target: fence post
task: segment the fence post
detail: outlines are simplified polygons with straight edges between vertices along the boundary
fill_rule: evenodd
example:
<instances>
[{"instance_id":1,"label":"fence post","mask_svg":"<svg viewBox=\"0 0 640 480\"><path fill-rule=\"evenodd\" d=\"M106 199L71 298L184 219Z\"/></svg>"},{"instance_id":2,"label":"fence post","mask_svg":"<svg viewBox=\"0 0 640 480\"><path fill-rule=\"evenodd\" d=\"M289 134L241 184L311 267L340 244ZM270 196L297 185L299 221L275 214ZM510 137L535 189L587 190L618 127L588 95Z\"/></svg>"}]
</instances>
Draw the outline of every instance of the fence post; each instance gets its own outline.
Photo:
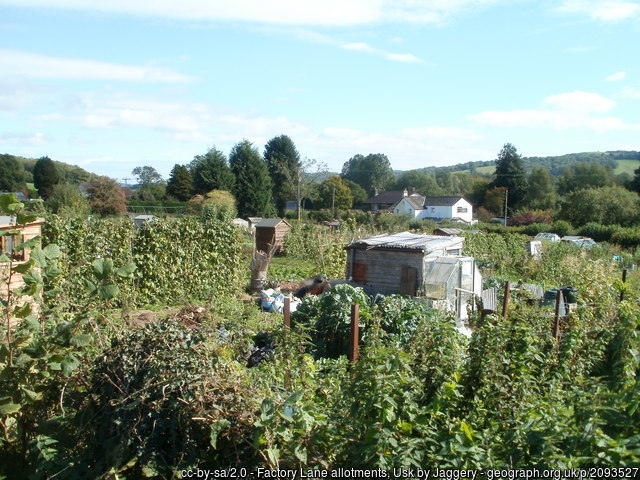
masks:
<instances>
[{"instance_id":1,"label":"fence post","mask_svg":"<svg viewBox=\"0 0 640 480\"><path fill-rule=\"evenodd\" d=\"M510 301L510 283L508 280L505 285L504 296L502 315L504 319L506 319L508 315L508 309Z\"/></svg>"},{"instance_id":2,"label":"fence post","mask_svg":"<svg viewBox=\"0 0 640 480\"><path fill-rule=\"evenodd\" d=\"M556 297L556 302L554 320L554 328L553 333L555 344L555 348L557 352L558 347L558 343L560 330L560 308L562 296L562 290L558 289Z\"/></svg>"},{"instance_id":3,"label":"fence post","mask_svg":"<svg viewBox=\"0 0 640 480\"><path fill-rule=\"evenodd\" d=\"M626 283L627 275L627 269L625 268L622 273L622 282L623 284ZM624 289L622 289L620 293L619 301L622 302L624 299Z\"/></svg>"},{"instance_id":4,"label":"fence post","mask_svg":"<svg viewBox=\"0 0 640 480\"><path fill-rule=\"evenodd\" d=\"M286 328L290 328L291 326L291 321L290 302L290 298L285 296L284 303L283 313L284 317L284 324Z\"/></svg>"},{"instance_id":5,"label":"fence post","mask_svg":"<svg viewBox=\"0 0 640 480\"><path fill-rule=\"evenodd\" d=\"M351 306L351 333L350 340L349 357L352 363L357 363L358 359L359 337L359 304L353 303Z\"/></svg>"},{"instance_id":6,"label":"fence post","mask_svg":"<svg viewBox=\"0 0 640 480\"><path fill-rule=\"evenodd\" d=\"M284 333L287 337L291 326L290 307L290 298L286 297L284 300L283 314L284 320ZM284 385L286 390L290 390L291 386L291 378L289 362L287 360L287 364L284 377ZM285 342L287 340L285 336Z\"/></svg>"}]
</instances>

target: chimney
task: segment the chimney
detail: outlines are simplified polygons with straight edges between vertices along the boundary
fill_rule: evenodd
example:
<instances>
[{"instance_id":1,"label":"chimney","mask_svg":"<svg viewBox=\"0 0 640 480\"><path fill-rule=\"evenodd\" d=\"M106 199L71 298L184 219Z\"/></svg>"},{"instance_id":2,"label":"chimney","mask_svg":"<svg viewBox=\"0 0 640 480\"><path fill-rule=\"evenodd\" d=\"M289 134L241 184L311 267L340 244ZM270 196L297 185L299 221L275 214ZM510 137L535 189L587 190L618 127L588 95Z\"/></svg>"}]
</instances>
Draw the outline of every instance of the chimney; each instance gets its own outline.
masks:
<instances>
[{"instance_id":1,"label":"chimney","mask_svg":"<svg viewBox=\"0 0 640 480\"><path fill-rule=\"evenodd\" d=\"M403 197L407 197L408 196L408 192L406 188L403 191Z\"/></svg>"},{"instance_id":2,"label":"chimney","mask_svg":"<svg viewBox=\"0 0 640 480\"><path fill-rule=\"evenodd\" d=\"M379 192L377 188L374 188L374 196L378 196L379 194Z\"/></svg>"}]
</instances>

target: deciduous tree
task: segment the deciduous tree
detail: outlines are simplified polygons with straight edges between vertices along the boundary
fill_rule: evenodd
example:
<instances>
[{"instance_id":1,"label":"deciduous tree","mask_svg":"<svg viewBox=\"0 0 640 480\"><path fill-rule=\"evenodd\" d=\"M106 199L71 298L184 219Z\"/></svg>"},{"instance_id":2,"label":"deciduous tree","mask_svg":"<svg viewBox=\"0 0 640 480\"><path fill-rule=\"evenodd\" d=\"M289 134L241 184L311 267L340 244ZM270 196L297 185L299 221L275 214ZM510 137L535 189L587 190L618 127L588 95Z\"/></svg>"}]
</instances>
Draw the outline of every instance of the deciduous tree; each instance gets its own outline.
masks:
<instances>
[{"instance_id":1,"label":"deciduous tree","mask_svg":"<svg viewBox=\"0 0 640 480\"><path fill-rule=\"evenodd\" d=\"M558 199L554 180L548 170L543 167L534 167L528 179L528 190L525 202L530 209L539 210L553 209L556 205Z\"/></svg>"},{"instance_id":2,"label":"deciduous tree","mask_svg":"<svg viewBox=\"0 0 640 480\"><path fill-rule=\"evenodd\" d=\"M386 155L378 153L379 154L368 154L366 157L360 154L355 155L344 164L342 169L341 176L359 184L370 194L376 189L381 190L385 190L394 183L395 175L392 169L389 161Z\"/></svg>"},{"instance_id":3,"label":"deciduous tree","mask_svg":"<svg viewBox=\"0 0 640 480\"><path fill-rule=\"evenodd\" d=\"M343 210L350 209L353 204L353 197L349 188L343 181L341 177L335 175L330 177L319 185L318 192L319 197L318 204L318 208L323 208L332 209L332 213L336 210Z\"/></svg>"},{"instance_id":4,"label":"deciduous tree","mask_svg":"<svg viewBox=\"0 0 640 480\"><path fill-rule=\"evenodd\" d=\"M25 171L21 164L12 155L2 154L0 157L0 191L9 192L15 192L22 191L26 188L25 183Z\"/></svg>"},{"instance_id":5,"label":"deciduous tree","mask_svg":"<svg viewBox=\"0 0 640 480\"><path fill-rule=\"evenodd\" d=\"M127 205L124 193L122 189L115 180L105 176L101 176L94 180L88 190L90 204L93 211L98 214L103 216L124 214L127 210Z\"/></svg>"}]
</instances>

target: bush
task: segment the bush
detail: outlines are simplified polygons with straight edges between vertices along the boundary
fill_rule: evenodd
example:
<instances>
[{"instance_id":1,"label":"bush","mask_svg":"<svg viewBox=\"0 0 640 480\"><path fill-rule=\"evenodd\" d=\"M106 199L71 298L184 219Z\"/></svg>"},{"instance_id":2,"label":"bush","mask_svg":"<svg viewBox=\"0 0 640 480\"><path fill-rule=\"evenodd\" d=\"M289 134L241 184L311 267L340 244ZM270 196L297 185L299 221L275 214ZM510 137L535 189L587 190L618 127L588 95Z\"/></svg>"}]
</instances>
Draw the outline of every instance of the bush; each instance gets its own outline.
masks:
<instances>
[{"instance_id":1,"label":"bush","mask_svg":"<svg viewBox=\"0 0 640 480\"><path fill-rule=\"evenodd\" d=\"M572 225L568 222L563 220L559 220L554 222L551 226L548 231L552 233L555 233L561 237L572 234L573 229Z\"/></svg>"},{"instance_id":2,"label":"bush","mask_svg":"<svg viewBox=\"0 0 640 480\"><path fill-rule=\"evenodd\" d=\"M612 242L623 247L634 248L640 246L640 228L636 227L632 228L618 228L616 232L611 236L611 242Z\"/></svg>"},{"instance_id":3,"label":"bush","mask_svg":"<svg viewBox=\"0 0 640 480\"><path fill-rule=\"evenodd\" d=\"M594 222L590 222L583 226L578 229L578 234L584 236L589 237L598 242L609 241L614 233L620 228L615 225L602 225Z\"/></svg>"}]
</instances>

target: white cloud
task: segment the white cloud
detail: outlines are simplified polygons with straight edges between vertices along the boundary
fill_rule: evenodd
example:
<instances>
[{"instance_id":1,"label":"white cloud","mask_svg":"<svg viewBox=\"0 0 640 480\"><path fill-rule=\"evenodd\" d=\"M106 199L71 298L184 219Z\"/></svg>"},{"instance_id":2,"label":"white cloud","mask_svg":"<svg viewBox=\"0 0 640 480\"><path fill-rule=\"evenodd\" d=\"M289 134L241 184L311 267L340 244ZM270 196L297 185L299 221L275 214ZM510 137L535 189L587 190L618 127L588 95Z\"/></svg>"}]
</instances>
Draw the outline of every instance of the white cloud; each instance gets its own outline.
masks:
<instances>
[{"instance_id":1,"label":"white cloud","mask_svg":"<svg viewBox=\"0 0 640 480\"><path fill-rule=\"evenodd\" d=\"M148 66L136 66L91 60L77 59L50 56L34 53L9 49L0 49L0 71L11 72L11 75L33 78L43 78L85 80L89 79L157 83L181 83L193 81L191 77L166 69Z\"/></svg>"},{"instance_id":2,"label":"white cloud","mask_svg":"<svg viewBox=\"0 0 640 480\"><path fill-rule=\"evenodd\" d=\"M547 97L544 101L544 103L562 111L581 112L591 112L604 113L613 109L615 105L614 101L595 93L580 91L575 91L551 96Z\"/></svg>"},{"instance_id":3,"label":"white cloud","mask_svg":"<svg viewBox=\"0 0 640 480\"><path fill-rule=\"evenodd\" d=\"M354 42L341 45L341 48L352 51L361 52L379 55L389 60L394 61L408 63L421 63L422 60L412 54L403 54L387 52L387 51L376 48L364 42Z\"/></svg>"},{"instance_id":4,"label":"white cloud","mask_svg":"<svg viewBox=\"0 0 640 480\"><path fill-rule=\"evenodd\" d=\"M9 144L13 146L41 145L47 142L44 134L40 132L34 133L17 133L5 132L0 135L0 144Z\"/></svg>"},{"instance_id":5,"label":"white cloud","mask_svg":"<svg viewBox=\"0 0 640 480\"><path fill-rule=\"evenodd\" d=\"M640 16L640 4L634 1L620 1L614 0L610 1L592 0L564 0L558 8L561 11L572 13L584 14L595 20L605 21L603 22L619 21Z\"/></svg>"},{"instance_id":6,"label":"white cloud","mask_svg":"<svg viewBox=\"0 0 640 480\"><path fill-rule=\"evenodd\" d=\"M609 112L615 107L615 102L598 94L588 92L576 91L547 97L543 102L543 107L538 109L502 111L487 111L468 116L471 120L483 126L502 127L546 128L554 130L585 129L600 133L612 131L640 131L640 124L629 124L618 118L598 115Z\"/></svg>"},{"instance_id":7,"label":"white cloud","mask_svg":"<svg viewBox=\"0 0 640 480\"><path fill-rule=\"evenodd\" d=\"M169 0L143 1L119 0L102 1L94 0L0 0L0 5L9 5L23 7L44 7L91 11L112 12L195 20L234 20L272 24L297 25L318 25L347 26L386 22L437 24L447 21L451 16L463 13L472 8L480 8L503 0L311 0L304 1L294 0L272 0L267 2L262 0L184 0L180 2Z\"/></svg>"},{"instance_id":8,"label":"white cloud","mask_svg":"<svg viewBox=\"0 0 640 480\"><path fill-rule=\"evenodd\" d=\"M611 82L623 80L626 76L626 72L622 71L621 71L610 75L605 78L605 80Z\"/></svg>"},{"instance_id":9,"label":"white cloud","mask_svg":"<svg viewBox=\"0 0 640 480\"><path fill-rule=\"evenodd\" d=\"M624 98L640 99L640 90L631 87L627 87L622 90L621 95Z\"/></svg>"}]
</instances>

